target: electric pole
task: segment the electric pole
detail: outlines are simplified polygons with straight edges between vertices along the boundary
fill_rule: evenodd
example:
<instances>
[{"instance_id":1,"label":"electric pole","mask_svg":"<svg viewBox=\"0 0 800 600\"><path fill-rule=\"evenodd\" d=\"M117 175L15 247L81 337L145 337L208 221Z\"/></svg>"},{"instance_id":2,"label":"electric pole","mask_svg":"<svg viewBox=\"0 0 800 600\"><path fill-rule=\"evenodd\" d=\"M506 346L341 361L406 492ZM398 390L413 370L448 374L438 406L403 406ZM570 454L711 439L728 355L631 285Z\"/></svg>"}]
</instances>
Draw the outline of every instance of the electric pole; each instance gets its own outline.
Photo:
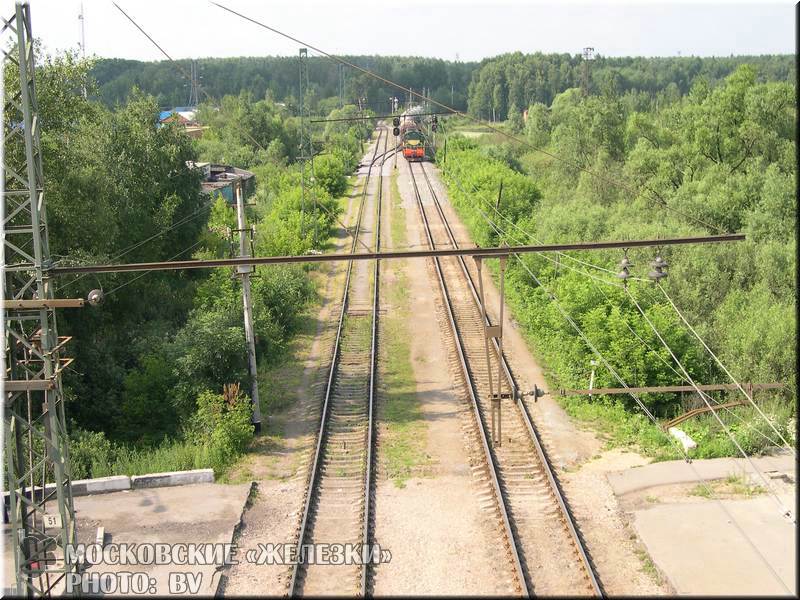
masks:
<instances>
[{"instance_id":1,"label":"electric pole","mask_svg":"<svg viewBox=\"0 0 800 600\"><path fill-rule=\"evenodd\" d=\"M80 7L80 12L78 18L80 22L80 34L81 38L80 42L80 46L82 54L82 60L86 58L85 30L85 19L83 3L82 1ZM82 91L84 98L88 98L87 86L83 84Z\"/></svg>"},{"instance_id":2,"label":"electric pole","mask_svg":"<svg viewBox=\"0 0 800 600\"><path fill-rule=\"evenodd\" d=\"M196 60L192 60L190 67L190 92L188 106L195 107L199 104L199 80L200 78L198 74L197 64Z\"/></svg>"},{"instance_id":3,"label":"electric pole","mask_svg":"<svg viewBox=\"0 0 800 600\"><path fill-rule=\"evenodd\" d=\"M80 45L83 59L87 58L86 57L85 32L85 22L83 2L81 2L80 8L80 12L78 18L80 22L80 34L81 38Z\"/></svg>"},{"instance_id":4,"label":"electric pole","mask_svg":"<svg viewBox=\"0 0 800 600\"><path fill-rule=\"evenodd\" d=\"M338 84L339 104L339 108L342 108L344 105L344 67L341 63L337 63Z\"/></svg>"},{"instance_id":5,"label":"electric pole","mask_svg":"<svg viewBox=\"0 0 800 600\"><path fill-rule=\"evenodd\" d=\"M590 62L594 60L595 56L595 49L592 47L584 47L582 53L583 62L582 69L582 91L584 96L589 95L590 83Z\"/></svg>"},{"instance_id":6,"label":"electric pole","mask_svg":"<svg viewBox=\"0 0 800 600\"><path fill-rule=\"evenodd\" d=\"M52 262L49 251L40 138L40 125L34 71L35 57L29 4L16 3L14 15L3 19L2 41L4 65L9 69L13 63L19 70L19 90L7 85L3 92L6 115L3 128L4 216L2 229L3 297L5 328L5 350L2 367L3 379L5 476L3 486L8 492L11 552L14 562L16 585L10 593L20 596L47 596L64 593L64 580L78 571L76 557L66 549L74 546L76 537L74 511L69 470L69 453L61 373L70 361L62 355L69 338L57 335L54 293L51 277ZM73 306L83 305L79 298Z\"/></svg>"},{"instance_id":7,"label":"electric pole","mask_svg":"<svg viewBox=\"0 0 800 600\"><path fill-rule=\"evenodd\" d=\"M299 158L301 162L301 216L300 231L301 239L305 234L305 211L306 189L306 163L311 151L310 144L307 145L305 96L307 91L307 48L299 48L299 106L300 128L300 154Z\"/></svg>"},{"instance_id":8,"label":"electric pole","mask_svg":"<svg viewBox=\"0 0 800 600\"><path fill-rule=\"evenodd\" d=\"M257 367L251 296L250 275L253 269L253 265L239 265L236 272L241 276L244 319L244 324L248 355L248 370L251 381L251 397L253 408L252 421L257 435L261 430L261 416L258 390ZM242 183L241 178L235 187L236 193L238 226L240 250L239 257L250 257L250 244L252 240L252 230L246 226L246 222Z\"/></svg>"}]
</instances>

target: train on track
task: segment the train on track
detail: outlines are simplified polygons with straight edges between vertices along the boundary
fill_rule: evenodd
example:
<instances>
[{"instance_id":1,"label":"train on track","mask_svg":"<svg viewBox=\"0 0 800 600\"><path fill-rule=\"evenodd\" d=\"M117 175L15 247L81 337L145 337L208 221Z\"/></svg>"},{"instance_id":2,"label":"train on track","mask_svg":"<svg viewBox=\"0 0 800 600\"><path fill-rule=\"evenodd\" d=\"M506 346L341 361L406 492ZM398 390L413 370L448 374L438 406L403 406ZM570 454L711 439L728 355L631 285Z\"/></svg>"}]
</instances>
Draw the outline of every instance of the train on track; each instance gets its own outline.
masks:
<instances>
[{"instance_id":1,"label":"train on track","mask_svg":"<svg viewBox=\"0 0 800 600\"><path fill-rule=\"evenodd\" d=\"M402 149L403 156L409 161L423 161L426 157L428 150L428 146L427 139L422 127L422 117L420 114L424 109L420 106L414 106L400 115L400 122L399 126Z\"/></svg>"}]
</instances>

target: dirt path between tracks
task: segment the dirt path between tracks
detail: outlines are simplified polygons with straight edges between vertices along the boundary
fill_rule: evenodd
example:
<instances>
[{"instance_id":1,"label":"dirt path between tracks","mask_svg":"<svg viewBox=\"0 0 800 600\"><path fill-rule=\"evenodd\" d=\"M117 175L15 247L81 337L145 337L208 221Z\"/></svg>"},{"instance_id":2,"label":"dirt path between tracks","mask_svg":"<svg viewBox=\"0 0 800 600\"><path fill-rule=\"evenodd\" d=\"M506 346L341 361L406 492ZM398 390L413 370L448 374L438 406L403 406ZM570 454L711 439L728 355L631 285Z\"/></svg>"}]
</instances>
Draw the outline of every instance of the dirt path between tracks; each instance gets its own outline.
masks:
<instances>
[{"instance_id":1,"label":"dirt path between tracks","mask_svg":"<svg viewBox=\"0 0 800 600\"><path fill-rule=\"evenodd\" d=\"M438 289L428 270L427 260L385 261L383 287L384 320L393 318L403 322L402 333L408 343L391 346L405 350L391 360L409 360L415 385L412 391L418 404L422 453L424 458L410 477L388 478L385 471L376 486L375 541L392 553L391 563L377 566L374 577L374 594L379 595L433 594L440 595L507 595L513 592L512 572L496 559L505 555L486 523L490 513L480 507L477 484L473 480L463 433L462 402L453 390L447 359L448 352L438 326L435 299ZM392 211L384 204L384 229L385 249L420 245L424 239L404 159L398 162L398 186L403 202ZM389 189L393 163L387 166L385 181ZM392 426L384 421L381 430L385 439ZM379 455L387 449L379 434ZM392 285L402 288L402 293L392 293Z\"/></svg>"}]
</instances>

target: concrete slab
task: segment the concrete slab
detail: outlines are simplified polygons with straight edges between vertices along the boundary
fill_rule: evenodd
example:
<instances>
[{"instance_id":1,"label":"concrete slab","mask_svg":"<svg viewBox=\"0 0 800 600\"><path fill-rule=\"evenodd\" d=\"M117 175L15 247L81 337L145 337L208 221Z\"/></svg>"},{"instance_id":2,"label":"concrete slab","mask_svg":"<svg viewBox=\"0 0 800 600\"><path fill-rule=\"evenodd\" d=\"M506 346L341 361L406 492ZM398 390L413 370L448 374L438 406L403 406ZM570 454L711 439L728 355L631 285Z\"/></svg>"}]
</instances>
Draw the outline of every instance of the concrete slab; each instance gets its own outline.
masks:
<instances>
[{"instance_id":1,"label":"concrete slab","mask_svg":"<svg viewBox=\"0 0 800 600\"><path fill-rule=\"evenodd\" d=\"M777 515L773 498L761 496L752 500L721 500L743 532L737 529L717 502L705 501L658 505L634 513L634 526L656 564L666 576L678 594L701 595L781 595L796 594L796 532L795 525ZM787 494L781 499L789 506L795 505L793 495Z\"/></svg>"},{"instance_id":2,"label":"concrete slab","mask_svg":"<svg viewBox=\"0 0 800 600\"><path fill-rule=\"evenodd\" d=\"M73 481L71 484L73 496L80 496L99 493L104 493L127 490L131 489L131 479L127 476L111 476L101 478L78 480Z\"/></svg>"},{"instance_id":3,"label":"concrete slab","mask_svg":"<svg viewBox=\"0 0 800 600\"><path fill-rule=\"evenodd\" d=\"M629 505L634 527L653 561L678 594L705 595L796 595L796 526L781 516L774 498L769 493L746 499L728 498L717 500L687 495L687 487L698 484L698 476L705 481L726 479L730 475L745 475L754 485L763 483L745 459L722 458L716 459L694 460L691 466L684 461L672 461L649 464L606 474L616 496ZM753 458L754 465L765 475L785 507L795 507L796 462L792 456L779 455Z\"/></svg>"},{"instance_id":4,"label":"concrete slab","mask_svg":"<svg viewBox=\"0 0 800 600\"><path fill-rule=\"evenodd\" d=\"M119 549L120 545L165 544L186 549L189 545L231 544L235 526L239 523L251 485L196 484L184 486L124 491L75 498L79 543L94 544L98 527L105 527L105 549ZM86 572L93 576L103 575L118 583L126 577L122 573L132 573L143 578L147 583L146 594L167 595L170 591L170 582L174 591L179 580L186 581L190 577L197 585L197 594L206 596L215 595L219 579L218 560L202 561L211 564L142 564L139 554L133 564L95 564ZM9 542L10 526L4 526L4 562L3 573L6 586L13 582L13 559ZM112 595L121 594L119 588Z\"/></svg>"},{"instance_id":5,"label":"concrete slab","mask_svg":"<svg viewBox=\"0 0 800 600\"><path fill-rule=\"evenodd\" d=\"M198 469L187 471L178 471L150 474L131 477L131 488L136 489L188 485L193 484L214 483L214 474L212 469Z\"/></svg>"},{"instance_id":6,"label":"concrete slab","mask_svg":"<svg viewBox=\"0 0 800 600\"><path fill-rule=\"evenodd\" d=\"M657 486L682 483L697 483L696 471L704 480L723 479L732 474L749 474L755 483L761 483L751 466L745 459L729 458L694 460L691 466L682 460L659 462L608 474L607 478L617 496L644 489ZM756 457L751 459L762 474L772 471L791 474L792 480L796 481L796 462L793 456L772 456Z\"/></svg>"}]
</instances>

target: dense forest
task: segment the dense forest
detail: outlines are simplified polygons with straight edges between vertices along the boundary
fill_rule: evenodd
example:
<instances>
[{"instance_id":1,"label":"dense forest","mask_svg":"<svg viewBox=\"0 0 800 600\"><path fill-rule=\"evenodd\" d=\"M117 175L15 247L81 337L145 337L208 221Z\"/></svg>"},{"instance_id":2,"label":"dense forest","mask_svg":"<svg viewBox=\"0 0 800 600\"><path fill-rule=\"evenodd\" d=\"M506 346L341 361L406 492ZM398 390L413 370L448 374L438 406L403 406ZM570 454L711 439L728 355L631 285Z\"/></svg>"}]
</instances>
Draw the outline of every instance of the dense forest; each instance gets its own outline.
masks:
<instances>
[{"instance_id":1,"label":"dense forest","mask_svg":"<svg viewBox=\"0 0 800 600\"><path fill-rule=\"evenodd\" d=\"M568 89L581 87L586 81L590 94L611 93L620 95L630 91L637 100L659 99L662 104L673 102L688 93L695 82L700 79L712 86L720 82L742 64L753 65L759 81L795 81L795 59L793 55L710 57L630 57L612 58L599 56L591 61L585 61L578 55L537 53L526 55L518 52L484 60L473 74L468 93L469 110L473 114L486 120L506 120L510 113L519 112L536 102L550 105L557 95Z\"/></svg>"},{"instance_id":2,"label":"dense forest","mask_svg":"<svg viewBox=\"0 0 800 600\"><path fill-rule=\"evenodd\" d=\"M237 95L242 91L249 92L256 99L268 97L284 103L292 110L296 109L299 77L299 57L241 57L237 58L205 58L196 60L202 86L211 97L220 98L225 95ZM425 87L436 100L466 111L466 90L477 63L445 61L440 59L412 57L344 56L346 60L420 92ZM96 62L91 73L98 83L99 97L109 106L124 101L132 87L136 86L155 97L161 106L167 108L188 104L189 90L186 80L170 61L148 62L117 59L101 59ZM339 83L338 63L328 58L310 56L307 60L309 84L307 101L316 114L325 114L338 105ZM355 104L359 98L366 98L366 107L384 114L390 109L389 98L400 95L397 90L346 66L343 73L344 92L343 96L345 104ZM188 73L190 60L178 61Z\"/></svg>"},{"instance_id":3,"label":"dense forest","mask_svg":"<svg viewBox=\"0 0 800 600\"><path fill-rule=\"evenodd\" d=\"M753 64L760 81L794 81L795 61L792 55L717 57L597 57L587 65L579 55L538 53L526 55L518 52L483 60L479 63L412 57L350 56L344 58L383 77L420 92L426 88L434 100L485 119L504 120L511 114L537 102L550 105L557 94L582 85L585 67L589 67L588 80L589 92L600 93L612 89L617 95L635 91L639 100L661 98L661 103L669 103L688 93L695 80L703 79L712 87L729 75L741 64ZM204 58L197 61L202 87L214 98L248 92L256 99L267 97L286 104L294 112L297 103L299 59L294 57L241 57L237 58ZM117 59L101 59L94 64L91 74L98 83L98 96L109 106L124 101L133 85L155 97L160 106L167 108L187 104L190 88L178 69L168 61L146 62ZM338 105L339 75L338 64L328 58L310 57L308 61L309 83L308 103L317 114L325 114ZM382 112L389 108L388 98L399 95L398 91L364 74L344 67L344 103L356 103L357 98L366 98L368 108ZM187 73L191 62L183 59L180 64Z\"/></svg>"},{"instance_id":4,"label":"dense forest","mask_svg":"<svg viewBox=\"0 0 800 600\"><path fill-rule=\"evenodd\" d=\"M629 385L678 385L688 380L658 334L696 382L729 382L725 373L689 330L670 300L739 381L785 383L783 393L763 393L758 400L784 438L794 440L796 362L796 304L795 87L781 76L745 63L712 87L705 78L697 78L687 92L671 99L641 98L636 90L620 93L613 86L587 96L575 87L554 96L551 104L530 104L526 123L518 113L502 125L520 143L492 133L475 136L474 126L460 127L473 137L457 134L458 123L450 125L446 153L439 152L451 198L479 244L485 245L649 238L745 232L748 240L739 243L667 247L659 251L669 265L662 291L646 278L657 249L638 249L629 253L635 278L625 290L615 276L623 251L570 253L562 256L529 255L521 262L512 261L508 277L508 292L514 313L546 368L553 387L586 388L594 354L579 329ZM566 398L567 409L626 441L637 441L657 456L675 456L675 451L657 428L651 427L630 396L609 396L596 402ZM767 423L750 408L722 415L744 448L754 452L780 441ZM682 424L699 445L699 456L726 455L737 451L710 415ZM643 399L654 415L668 417L688 408L678 394L644 394ZM595 387L619 387L610 369L597 366ZM499 210L494 205L502 181L503 189ZM576 322L577 330L563 315L559 306Z\"/></svg>"}]
</instances>

